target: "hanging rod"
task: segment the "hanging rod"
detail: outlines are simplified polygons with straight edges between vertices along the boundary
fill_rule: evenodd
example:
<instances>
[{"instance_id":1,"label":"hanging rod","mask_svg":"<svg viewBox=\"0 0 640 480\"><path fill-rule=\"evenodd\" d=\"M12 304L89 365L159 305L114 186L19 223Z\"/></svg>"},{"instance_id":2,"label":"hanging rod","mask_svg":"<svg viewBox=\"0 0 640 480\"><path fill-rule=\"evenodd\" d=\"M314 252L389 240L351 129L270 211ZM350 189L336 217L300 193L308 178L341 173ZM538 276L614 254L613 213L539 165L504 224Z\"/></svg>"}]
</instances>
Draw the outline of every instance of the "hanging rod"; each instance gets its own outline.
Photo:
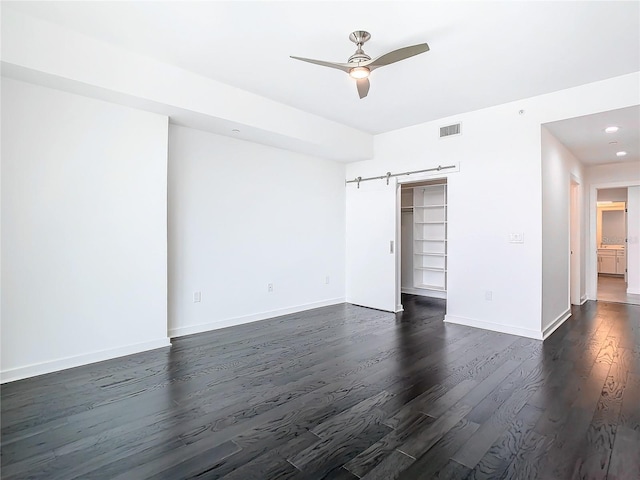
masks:
<instances>
[{"instance_id":1,"label":"hanging rod","mask_svg":"<svg viewBox=\"0 0 640 480\"><path fill-rule=\"evenodd\" d=\"M389 179L392 177L396 177L414 174L435 171L440 171L446 169L455 168L457 165L441 166L439 165L438 167L430 168L429 169L417 170L393 174L391 172L387 172L386 175L371 177L361 178L363 177L358 177L352 180L346 180L344 184L353 183L357 183L357 187L359 188L361 182L373 180L383 179L387 179L387 186L389 183Z\"/></svg>"}]
</instances>

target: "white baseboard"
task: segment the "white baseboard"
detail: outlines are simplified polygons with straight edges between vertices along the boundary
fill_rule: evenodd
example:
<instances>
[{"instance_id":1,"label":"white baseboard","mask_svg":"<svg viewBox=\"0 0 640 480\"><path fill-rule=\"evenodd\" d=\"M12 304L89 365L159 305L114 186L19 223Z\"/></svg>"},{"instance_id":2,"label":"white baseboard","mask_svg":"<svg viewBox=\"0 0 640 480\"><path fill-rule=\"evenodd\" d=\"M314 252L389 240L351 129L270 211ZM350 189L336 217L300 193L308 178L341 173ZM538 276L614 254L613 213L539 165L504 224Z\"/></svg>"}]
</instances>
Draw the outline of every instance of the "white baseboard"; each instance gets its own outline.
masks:
<instances>
[{"instance_id":1,"label":"white baseboard","mask_svg":"<svg viewBox=\"0 0 640 480\"><path fill-rule=\"evenodd\" d=\"M212 322L190 326L171 328L169 330L169 337L173 338L210 331L237 325L254 322L280 316L299 312L321 307L344 303L346 298L342 297L312 303L279 309L250 315L219 320Z\"/></svg>"},{"instance_id":2,"label":"white baseboard","mask_svg":"<svg viewBox=\"0 0 640 480\"><path fill-rule=\"evenodd\" d=\"M640 289L636 289L632 287L633 288L627 288L626 292L627 294L640 295Z\"/></svg>"},{"instance_id":3,"label":"white baseboard","mask_svg":"<svg viewBox=\"0 0 640 480\"><path fill-rule=\"evenodd\" d=\"M499 324L469 318L446 314L443 322L456 324L478 328L530 338L539 340L543 340L542 332L509 325Z\"/></svg>"},{"instance_id":4,"label":"white baseboard","mask_svg":"<svg viewBox=\"0 0 640 480\"><path fill-rule=\"evenodd\" d=\"M580 298L580 304L578 305L584 305L588 300L588 298L586 294L584 295Z\"/></svg>"},{"instance_id":5,"label":"white baseboard","mask_svg":"<svg viewBox=\"0 0 640 480\"><path fill-rule=\"evenodd\" d=\"M559 327L571 316L571 309L569 309L556 318L550 325L543 329L543 340L547 338Z\"/></svg>"},{"instance_id":6,"label":"white baseboard","mask_svg":"<svg viewBox=\"0 0 640 480\"><path fill-rule=\"evenodd\" d=\"M171 345L169 338L164 338L157 340L119 347L50 361L7 370L0 372L0 383L5 383L27 378L93 363L150 350L166 347Z\"/></svg>"},{"instance_id":7,"label":"white baseboard","mask_svg":"<svg viewBox=\"0 0 640 480\"><path fill-rule=\"evenodd\" d=\"M434 290L430 290L410 288L402 288L401 293L416 295L421 296L429 297L433 298L446 299L446 292Z\"/></svg>"}]
</instances>

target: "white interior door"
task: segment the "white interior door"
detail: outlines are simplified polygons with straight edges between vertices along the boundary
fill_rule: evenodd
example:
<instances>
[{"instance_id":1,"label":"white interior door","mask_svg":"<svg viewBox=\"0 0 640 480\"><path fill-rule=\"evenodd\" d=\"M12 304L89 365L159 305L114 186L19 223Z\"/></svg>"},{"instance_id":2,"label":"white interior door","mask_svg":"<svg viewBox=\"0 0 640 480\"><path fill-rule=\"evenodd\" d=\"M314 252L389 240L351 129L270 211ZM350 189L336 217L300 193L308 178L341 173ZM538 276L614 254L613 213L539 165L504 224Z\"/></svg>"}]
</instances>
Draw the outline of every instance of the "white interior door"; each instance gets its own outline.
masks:
<instances>
[{"instance_id":1,"label":"white interior door","mask_svg":"<svg viewBox=\"0 0 640 480\"><path fill-rule=\"evenodd\" d=\"M624 271L624 278L625 284L628 284L628 249L629 251L628 244L628 238L629 236L628 231L629 227L628 216L628 207L627 202L625 202L624 219L624 244L623 242L624 248L624 263L623 267Z\"/></svg>"},{"instance_id":2,"label":"white interior door","mask_svg":"<svg viewBox=\"0 0 640 480\"><path fill-rule=\"evenodd\" d=\"M387 185L385 180L376 180L360 183L360 188L354 183L347 184L346 201L346 299L349 303L392 312L396 311L396 246L397 182L393 177Z\"/></svg>"},{"instance_id":3,"label":"white interior door","mask_svg":"<svg viewBox=\"0 0 640 480\"><path fill-rule=\"evenodd\" d=\"M581 286L580 281L581 275L580 271L581 265L580 231L581 227L580 222L579 195L579 185L572 181L570 188L570 271L570 277L569 281L570 285L570 303L574 305L580 305L581 301Z\"/></svg>"},{"instance_id":4,"label":"white interior door","mask_svg":"<svg viewBox=\"0 0 640 480\"><path fill-rule=\"evenodd\" d=\"M640 294L640 186L629 186L627 196L627 241L626 246L627 274L627 293L636 295Z\"/></svg>"}]
</instances>

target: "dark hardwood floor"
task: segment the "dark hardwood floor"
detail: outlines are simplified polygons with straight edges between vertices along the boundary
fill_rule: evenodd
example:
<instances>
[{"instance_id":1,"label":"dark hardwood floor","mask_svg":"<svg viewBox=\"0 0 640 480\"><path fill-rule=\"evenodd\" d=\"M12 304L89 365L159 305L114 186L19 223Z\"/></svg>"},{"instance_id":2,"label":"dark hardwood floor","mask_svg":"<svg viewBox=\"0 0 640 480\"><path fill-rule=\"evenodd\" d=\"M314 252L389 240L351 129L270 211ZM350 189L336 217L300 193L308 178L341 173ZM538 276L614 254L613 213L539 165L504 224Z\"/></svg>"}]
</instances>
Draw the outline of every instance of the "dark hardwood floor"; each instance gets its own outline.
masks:
<instances>
[{"instance_id":1,"label":"dark hardwood floor","mask_svg":"<svg viewBox=\"0 0 640 480\"><path fill-rule=\"evenodd\" d=\"M625 480L640 479L640 306L594 302L573 309L573 316L545 342L443 323L444 301L408 296L404 300L406 311L398 316L345 304L173 340L172 347L6 384L1 387L2 479L275 479L598 479Z\"/></svg>"}]
</instances>

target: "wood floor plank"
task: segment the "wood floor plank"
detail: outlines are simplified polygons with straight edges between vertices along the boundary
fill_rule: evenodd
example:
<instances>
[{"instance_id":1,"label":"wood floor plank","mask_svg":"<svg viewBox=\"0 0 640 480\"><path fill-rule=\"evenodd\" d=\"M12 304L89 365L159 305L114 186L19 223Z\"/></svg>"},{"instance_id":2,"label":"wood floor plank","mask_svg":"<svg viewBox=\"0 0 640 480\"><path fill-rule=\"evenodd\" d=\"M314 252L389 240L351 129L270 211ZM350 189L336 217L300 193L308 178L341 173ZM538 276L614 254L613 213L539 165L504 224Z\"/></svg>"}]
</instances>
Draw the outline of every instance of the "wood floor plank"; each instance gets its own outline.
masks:
<instances>
[{"instance_id":1,"label":"wood floor plank","mask_svg":"<svg viewBox=\"0 0 640 480\"><path fill-rule=\"evenodd\" d=\"M431 448L421 456L401 474L400 478L404 480L419 480L429 478L436 478L438 472L444 468L452 455L464 444L479 427L479 425L468 421L467 419L462 419Z\"/></svg>"},{"instance_id":2,"label":"wood floor plank","mask_svg":"<svg viewBox=\"0 0 640 480\"><path fill-rule=\"evenodd\" d=\"M281 480L303 480L304 478L301 472L283 458L271 455L264 455L244 465L221 478L225 480L262 480L266 479Z\"/></svg>"},{"instance_id":3,"label":"wood floor plank","mask_svg":"<svg viewBox=\"0 0 640 480\"><path fill-rule=\"evenodd\" d=\"M272 443L249 435L245 437L239 437L234 441L243 449L236 462L229 462L225 465L221 465L216 471L212 471L218 478L243 480L253 478L257 480L276 478L289 479L303 479L302 473L287 461L286 458L316 443L319 437L307 432L290 439L285 443L269 450L255 457L255 451L263 451L260 445ZM226 474L226 470L231 472Z\"/></svg>"},{"instance_id":4,"label":"wood floor plank","mask_svg":"<svg viewBox=\"0 0 640 480\"><path fill-rule=\"evenodd\" d=\"M482 424L494 415L496 411L507 401L513 397L515 393L524 389L528 390L529 397L533 395L538 387L542 385L543 373L542 371L531 370L531 366L537 362L537 360L531 360L528 364L514 370L486 397L479 403L473 407L468 417L471 421ZM537 381L541 385L535 385Z\"/></svg>"},{"instance_id":5,"label":"wood floor plank","mask_svg":"<svg viewBox=\"0 0 640 480\"><path fill-rule=\"evenodd\" d=\"M321 438L328 438L339 434L348 424L351 429L351 426L363 419L369 421L372 417L379 421L382 415L380 411L375 409L386 402L393 395L388 392L383 390L383 391L359 403L347 410L334 416L330 419L321 423L309 431Z\"/></svg>"},{"instance_id":6,"label":"wood floor plank","mask_svg":"<svg viewBox=\"0 0 640 480\"><path fill-rule=\"evenodd\" d=\"M466 416L471 409L469 406L462 404L456 404L425 429L410 436L398 449L398 450L415 459L424 454L461 420Z\"/></svg>"},{"instance_id":7,"label":"wood floor plank","mask_svg":"<svg viewBox=\"0 0 640 480\"><path fill-rule=\"evenodd\" d=\"M623 395L619 422L620 426L628 428L632 430L640 431L640 374L632 373L628 373L627 381Z\"/></svg>"},{"instance_id":8,"label":"wood floor plank","mask_svg":"<svg viewBox=\"0 0 640 480\"><path fill-rule=\"evenodd\" d=\"M113 480L123 480L135 478L143 479L166 480L180 478L186 478L199 475L203 477L225 459L240 452L242 448L234 443L229 441L211 448L206 448L194 455L191 451L195 448L189 445L177 448L163 456L139 465L114 477Z\"/></svg>"},{"instance_id":9,"label":"wood floor plank","mask_svg":"<svg viewBox=\"0 0 640 480\"><path fill-rule=\"evenodd\" d=\"M522 362L518 359L509 359L503 363L496 369L495 369L466 395L463 398L464 403L471 406L476 406L483 400L505 380Z\"/></svg>"},{"instance_id":10,"label":"wood floor plank","mask_svg":"<svg viewBox=\"0 0 640 480\"><path fill-rule=\"evenodd\" d=\"M481 459L468 476L468 480L489 480L505 478L509 467L519 453L523 451L528 435L533 432L533 428L541 414L541 410L533 406L525 405L520 411L510 426L498 439Z\"/></svg>"},{"instance_id":11,"label":"wood floor plank","mask_svg":"<svg viewBox=\"0 0 640 480\"><path fill-rule=\"evenodd\" d=\"M618 427L616 432L615 441L606 477L610 480L640 480L640 456L639 452L640 440L640 430L636 430L625 427Z\"/></svg>"},{"instance_id":12,"label":"wood floor plank","mask_svg":"<svg viewBox=\"0 0 640 480\"><path fill-rule=\"evenodd\" d=\"M339 465L341 467L390 432L390 428L375 422L363 422L353 426L346 426L340 434L321 440L294 456L287 459L290 463L300 470L310 478L323 478Z\"/></svg>"},{"instance_id":13,"label":"wood floor plank","mask_svg":"<svg viewBox=\"0 0 640 480\"><path fill-rule=\"evenodd\" d=\"M402 472L414 462L413 458L397 450L392 450L383 461L361 478L368 480L393 480L398 478Z\"/></svg>"},{"instance_id":14,"label":"wood floor plank","mask_svg":"<svg viewBox=\"0 0 640 480\"><path fill-rule=\"evenodd\" d=\"M512 383L519 386L513 390L510 386L503 387L512 392L506 399L501 388L499 394L488 401L495 406L494 412L482 422L480 427L465 444L452 458L469 469L473 469L501 434L505 432L518 413L525 405L535 390L544 384L545 377L543 371L537 364L536 360L532 359L524 364L514 375L507 378L509 385ZM473 422L473 417L469 417Z\"/></svg>"},{"instance_id":15,"label":"wood floor plank","mask_svg":"<svg viewBox=\"0 0 640 480\"><path fill-rule=\"evenodd\" d=\"M377 442L372 445L349 462L345 464L345 468L359 477L362 478L379 464L409 437L424 429L429 425L434 422L434 419L421 413L417 413L414 417L408 419L387 435Z\"/></svg>"},{"instance_id":16,"label":"wood floor plank","mask_svg":"<svg viewBox=\"0 0 640 480\"><path fill-rule=\"evenodd\" d=\"M577 397L560 421L550 424L543 414L535 428L536 431L552 439L553 447L541 461L540 469L542 478L569 478L572 474L575 465L579 458L580 452L595 410L611 367L605 363L591 369L590 375L586 378L584 390Z\"/></svg>"},{"instance_id":17,"label":"wood floor plank","mask_svg":"<svg viewBox=\"0 0 640 480\"><path fill-rule=\"evenodd\" d=\"M27 477L30 471L37 470L43 471L41 470L48 468L55 459L55 454L51 451L45 451L44 453L33 455L21 461L5 465L4 464L0 473L3 479L7 480Z\"/></svg>"},{"instance_id":18,"label":"wood floor plank","mask_svg":"<svg viewBox=\"0 0 640 480\"><path fill-rule=\"evenodd\" d=\"M579 413L581 418L591 415L601 394L604 383L610 371L610 366L606 365L600 365L592 370L591 373L586 379L581 382L581 388L578 390L565 401L563 401L565 395L559 395L557 390L548 391L547 394L557 400L550 403L538 421L536 428L537 432L544 435L562 431L563 427L571 421L575 421L571 417L572 412Z\"/></svg>"},{"instance_id":19,"label":"wood floor plank","mask_svg":"<svg viewBox=\"0 0 640 480\"><path fill-rule=\"evenodd\" d=\"M291 411L281 417L247 431L233 438L232 442L242 448L238 454L226 457L207 469L206 477L217 478L227 475L246 464L268 454L274 457L280 457L285 460L289 456L294 454L301 450L317 443L318 437L309 432L305 426L297 421L301 412ZM192 445L194 446L215 444L218 439L214 436L211 441L204 439ZM201 463L197 458L185 459L185 464Z\"/></svg>"},{"instance_id":20,"label":"wood floor plank","mask_svg":"<svg viewBox=\"0 0 640 480\"><path fill-rule=\"evenodd\" d=\"M56 470L43 477L49 480L83 480L89 478L113 478L125 472L133 471L143 465L150 465L154 462L185 446L178 438L168 436L163 432L147 438L143 438L134 443L119 444L114 450L110 450L104 445L98 449L89 448L75 452L73 454L56 457L54 464Z\"/></svg>"},{"instance_id":21,"label":"wood floor plank","mask_svg":"<svg viewBox=\"0 0 640 480\"><path fill-rule=\"evenodd\" d=\"M554 439L546 436L540 435L534 431L530 431L525 437L519 450L501 478L505 480L519 480L542 479L546 478L542 475L541 468L543 460L547 456L553 445Z\"/></svg>"},{"instance_id":22,"label":"wood floor plank","mask_svg":"<svg viewBox=\"0 0 640 480\"><path fill-rule=\"evenodd\" d=\"M336 467L325 474L321 477L316 477L302 476L306 479L311 478L317 478L320 480L357 480L358 478L350 472L343 467Z\"/></svg>"},{"instance_id":23,"label":"wood floor plank","mask_svg":"<svg viewBox=\"0 0 640 480\"><path fill-rule=\"evenodd\" d=\"M474 341L472 340L460 342L459 346L467 347L467 351L463 354L439 363L436 368L432 367L430 373L440 376L440 383L435 384L423 393L414 398L408 403L400 407L384 424L394 427L417 412L424 413L434 417L432 410L438 414L451 407L453 398L459 398L467 393L489 374L489 368L482 374L478 372L477 365L485 356L476 350L487 339L482 336ZM517 341L513 337L503 336L498 338L494 348L501 352L503 347L507 347ZM474 375L474 379L469 378L472 371ZM462 386L458 387L459 382L465 382ZM498 354L490 358L499 358ZM442 397L446 397L442 401L438 401Z\"/></svg>"},{"instance_id":24,"label":"wood floor plank","mask_svg":"<svg viewBox=\"0 0 640 480\"><path fill-rule=\"evenodd\" d=\"M454 460L450 459L447 463L442 469L437 472L433 478L439 480L455 480L466 479L470 473L470 469Z\"/></svg>"},{"instance_id":25,"label":"wood floor plank","mask_svg":"<svg viewBox=\"0 0 640 480\"><path fill-rule=\"evenodd\" d=\"M628 371L620 361L617 351L614 351L612 364L591 422L574 468L573 476L580 478L606 479L618 425L624 392L627 380ZM606 343L603 349L610 347Z\"/></svg>"}]
</instances>

